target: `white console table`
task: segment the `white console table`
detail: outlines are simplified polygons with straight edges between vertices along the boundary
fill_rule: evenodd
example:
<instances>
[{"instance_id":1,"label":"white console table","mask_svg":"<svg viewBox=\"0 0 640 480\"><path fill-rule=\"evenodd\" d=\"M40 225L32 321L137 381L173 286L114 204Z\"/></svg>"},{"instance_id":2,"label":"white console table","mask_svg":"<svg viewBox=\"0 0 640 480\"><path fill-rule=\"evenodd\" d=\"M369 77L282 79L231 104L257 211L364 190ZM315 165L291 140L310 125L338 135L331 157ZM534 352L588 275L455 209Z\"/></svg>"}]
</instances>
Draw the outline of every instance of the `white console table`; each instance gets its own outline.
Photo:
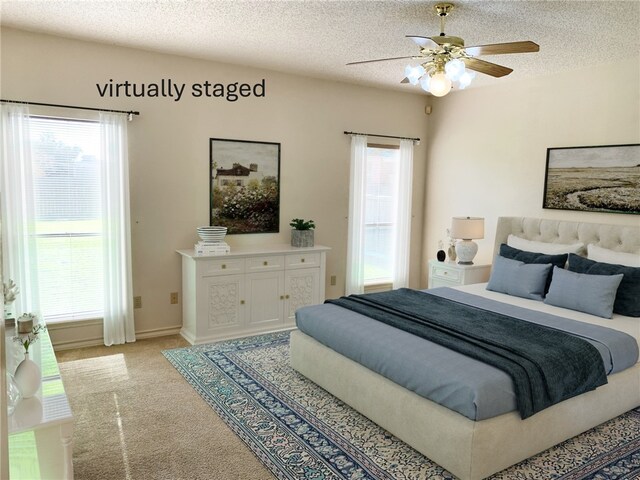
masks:
<instances>
[{"instance_id":1,"label":"white console table","mask_svg":"<svg viewBox=\"0 0 640 480\"><path fill-rule=\"evenodd\" d=\"M177 250L182 257L182 293L183 325L180 334L192 344L199 344L295 327L295 311L300 307L324 302L326 253L330 248L318 245L308 248L298 248L287 245L273 245L258 247L234 247L230 254L218 256L196 256L193 250Z\"/></svg>"},{"instance_id":2,"label":"white console table","mask_svg":"<svg viewBox=\"0 0 640 480\"><path fill-rule=\"evenodd\" d=\"M42 374L42 384L36 395L28 399L21 399L14 412L8 418L10 480L35 480L39 479L64 480L73 480L72 448L72 440L74 420L64 388L48 332L40 332L38 341L29 347L30 358L40 366ZM12 340L14 333L14 327L9 327L6 332L7 370L13 374L17 366L24 357L23 348Z\"/></svg>"}]
</instances>

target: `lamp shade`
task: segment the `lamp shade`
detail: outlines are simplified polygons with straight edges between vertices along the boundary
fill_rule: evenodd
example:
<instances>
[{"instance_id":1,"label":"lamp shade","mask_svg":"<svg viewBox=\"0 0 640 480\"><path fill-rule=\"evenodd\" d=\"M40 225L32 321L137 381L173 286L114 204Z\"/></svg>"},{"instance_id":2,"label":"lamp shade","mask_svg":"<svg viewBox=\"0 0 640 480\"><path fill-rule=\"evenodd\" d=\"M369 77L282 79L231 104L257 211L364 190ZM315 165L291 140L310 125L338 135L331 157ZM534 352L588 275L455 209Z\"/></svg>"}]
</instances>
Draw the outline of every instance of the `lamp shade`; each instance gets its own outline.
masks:
<instances>
[{"instance_id":1,"label":"lamp shade","mask_svg":"<svg viewBox=\"0 0 640 480\"><path fill-rule=\"evenodd\" d=\"M450 234L452 238L457 239L471 240L472 239L480 239L484 238L484 218L476 217L453 217L452 220Z\"/></svg>"}]
</instances>

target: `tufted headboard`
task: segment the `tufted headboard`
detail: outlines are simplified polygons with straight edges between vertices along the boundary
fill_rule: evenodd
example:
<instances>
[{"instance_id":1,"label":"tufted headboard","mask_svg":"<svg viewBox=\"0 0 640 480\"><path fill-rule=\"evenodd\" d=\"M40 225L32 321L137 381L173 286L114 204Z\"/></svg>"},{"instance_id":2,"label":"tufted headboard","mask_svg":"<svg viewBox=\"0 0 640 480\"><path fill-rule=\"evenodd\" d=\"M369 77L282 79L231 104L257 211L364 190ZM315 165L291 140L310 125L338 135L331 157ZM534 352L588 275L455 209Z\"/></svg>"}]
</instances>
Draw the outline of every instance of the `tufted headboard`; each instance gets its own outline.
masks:
<instances>
[{"instance_id":1,"label":"tufted headboard","mask_svg":"<svg viewBox=\"0 0 640 480\"><path fill-rule=\"evenodd\" d=\"M522 217L498 217L494 249L494 256L498 254L500 244L507 242L508 235L512 234L530 240L552 243L572 244L580 242L585 243L585 250L581 254L586 254L586 244L592 244L615 251L630 253L640 253L640 227L578 222Z\"/></svg>"}]
</instances>

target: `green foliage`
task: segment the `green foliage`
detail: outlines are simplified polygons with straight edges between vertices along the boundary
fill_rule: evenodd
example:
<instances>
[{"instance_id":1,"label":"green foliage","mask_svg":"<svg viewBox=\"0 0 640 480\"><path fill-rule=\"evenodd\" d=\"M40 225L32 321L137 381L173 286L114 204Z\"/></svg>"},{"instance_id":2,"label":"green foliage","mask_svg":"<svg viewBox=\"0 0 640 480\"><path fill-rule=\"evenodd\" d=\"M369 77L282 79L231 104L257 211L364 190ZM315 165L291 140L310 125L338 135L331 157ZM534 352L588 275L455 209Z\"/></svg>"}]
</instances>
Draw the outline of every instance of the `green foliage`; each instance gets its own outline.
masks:
<instances>
[{"instance_id":1,"label":"green foliage","mask_svg":"<svg viewBox=\"0 0 640 480\"><path fill-rule=\"evenodd\" d=\"M21 344L25 350L25 352L29 352L29 347L38 340L38 335L41 331L46 330L46 325L42 324L38 324L33 326L31 331L26 334L19 334L12 339L17 343ZM31 314L24 314L23 317L29 317L32 319L36 319L35 315Z\"/></svg>"},{"instance_id":2,"label":"green foliage","mask_svg":"<svg viewBox=\"0 0 640 480\"><path fill-rule=\"evenodd\" d=\"M306 221L303 219L294 218L290 223L290 226L297 230L306 230L315 229L315 225L313 220Z\"/></svg>"},{"instance_id":3,"label":"green foliage","mask_svg":"<svg viewBox=\"0 0 640 480\"><path fill-rule=\"evenodd\" d=\"M76 145L69 145L63 141L59 140L52 133L47 133L42 135L34 144L34 148L38 153L38 157L40 160L39 168L44 176L62 176L68 173L60 169L60 165L77 158L82 151L82 149Z\"/></svg>"}]
</instances>

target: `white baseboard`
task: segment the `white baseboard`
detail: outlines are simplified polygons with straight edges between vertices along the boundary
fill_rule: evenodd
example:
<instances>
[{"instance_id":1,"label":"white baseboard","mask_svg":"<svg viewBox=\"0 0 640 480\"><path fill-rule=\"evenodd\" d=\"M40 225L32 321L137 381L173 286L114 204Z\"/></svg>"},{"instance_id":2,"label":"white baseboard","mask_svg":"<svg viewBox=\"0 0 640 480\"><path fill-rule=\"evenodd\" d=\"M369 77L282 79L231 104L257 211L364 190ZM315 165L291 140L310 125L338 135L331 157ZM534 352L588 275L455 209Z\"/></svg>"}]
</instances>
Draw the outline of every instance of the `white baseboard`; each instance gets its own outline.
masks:
<instances>
[{"instance_id":1,"label":"white baseboard","mask_svg":"<svg viewBox=\"0 0 640 480\"><path fill-rule=\"evenodd\" d=\"M178 325L176 326L151 329L136 332L136 340L164 336L175 335L179 334L182 327L182 325Z\"/></svg>"},{"instance_id":2,"label":"white baseboard","mask_svg":"<svg viewBox=\"0 0 640 480\"><path fill-rule=\"evenodd\" d=\"M94 334L88 337L66 340L57 339L53 343L54 351L66 350L80 348L104 345L103 335L97 336ZM175 335L180 333L181 325L158 328L139 331L136 332L136 340L139 340L156 337ZM48 330L55 332L60 330L73 329L83 326L96 327L98 326L102 327L102 320L94 320L90 321L67 322L56 324L54 323L47 326Z\"/></svg>"},{"instance_id":3,"label":"white baseboard","mask_svg":"<svg viewBox=\"0 0 640 480\"><path fill-rule=\"evenodd\" d=\"M100 338L95 338L79 340L63 341L58 341L53 344L54 351L59 351L80 348L96 346L104 345L103 338L99 337Z\"/></svg>"}]
</instances>

